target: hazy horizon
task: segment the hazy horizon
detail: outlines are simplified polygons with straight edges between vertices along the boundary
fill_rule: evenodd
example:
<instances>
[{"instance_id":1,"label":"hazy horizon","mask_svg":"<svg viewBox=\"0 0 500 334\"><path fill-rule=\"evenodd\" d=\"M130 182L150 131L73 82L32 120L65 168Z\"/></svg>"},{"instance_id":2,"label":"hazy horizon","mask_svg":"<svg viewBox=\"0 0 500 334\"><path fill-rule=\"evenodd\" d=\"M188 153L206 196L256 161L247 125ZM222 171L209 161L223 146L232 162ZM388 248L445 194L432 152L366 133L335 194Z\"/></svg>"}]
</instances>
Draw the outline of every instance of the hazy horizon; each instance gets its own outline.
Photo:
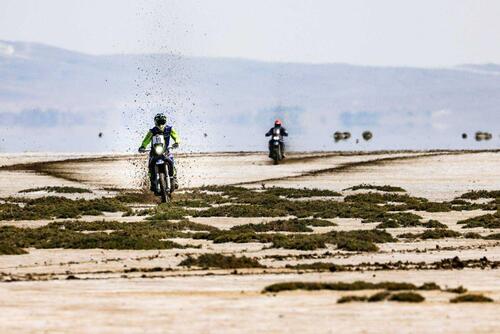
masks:
<instances>
[{"instance_id":1,"label":"hazy horizon","mask_svg":"<svg viewBox=\"0 0 500 334\"><path fill-rule=\"evenodd\" d=\"M2 126L1 150L32 151L62 150L67 151L135 151L144 132L152 126L152 118L156 112L165 112L181 134L184 151L216 151L265 150L266 140L263 135L276 117L282 118L293 135L287 140L292 150L348 150L466 148L496 148L500 121L497 107L500 103L500 65L471 65L459 67L431 69L408 67L371 67L341 64L316 65L293 63L275 63L240 59L184 57L166 54L93 56L40 44L0 42L0 75L5 79L0 84L0 122ZM492 131L495 137L488 142L476 143L472 137L475 131ZM354 138L347 142L334 143L332 136L334 131L351 131ZM374 131L374 138L366 143L359 137L364 130ZM68 147L64 139L68 129L76 140ZM34 136L22 136L27 125ZM460 138L463 131L471 136L465 141ZM102 139L96 135L100 132L104 133Z\"/></svg>"},{"instance_id":2,"label":"hazy horizon","mask_svg":"<svg viewBox=\"0 0 500 334\"><path fill-rule=\"evenodd\" d=\"M446 67L464 64L500 63L500 44L494 42L500 34L500 2L492 0L479 1L469 0L426 0L415 2L392 0L317 1L313 3L295 0L251 1L218 0L207 2L197 0L169 1L150 0L139 2L130 0L84 1L47 0L42 2L34 0L4 0L0 5L0 39L16 41L21 40L43 43L93 55L108 54L131 54L170 53L186 56L238 58L277 62L320 63L345 63L357 65L431 67Z\"/></svg>"}]
</instances>

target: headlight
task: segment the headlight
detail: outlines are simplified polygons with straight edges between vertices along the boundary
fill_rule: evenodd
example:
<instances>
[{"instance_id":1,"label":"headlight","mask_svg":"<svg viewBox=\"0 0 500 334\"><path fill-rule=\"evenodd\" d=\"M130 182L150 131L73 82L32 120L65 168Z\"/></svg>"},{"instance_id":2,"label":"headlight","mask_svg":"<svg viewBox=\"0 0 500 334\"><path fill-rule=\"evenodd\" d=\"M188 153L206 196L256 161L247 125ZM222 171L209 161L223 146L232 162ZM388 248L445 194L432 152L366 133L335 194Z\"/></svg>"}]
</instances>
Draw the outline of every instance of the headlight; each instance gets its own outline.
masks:
<instances>
[{"instance_id":1,"label":"headlight","mask_svg":"<svg viewBox=\"0 0 500 334\"><path fill-rule=\"evenodd\" d=\"M158 155L162 154L164 151L164 149L162 145L156 145L154 148L155 153Z\"/></svg>"}]
</instances>

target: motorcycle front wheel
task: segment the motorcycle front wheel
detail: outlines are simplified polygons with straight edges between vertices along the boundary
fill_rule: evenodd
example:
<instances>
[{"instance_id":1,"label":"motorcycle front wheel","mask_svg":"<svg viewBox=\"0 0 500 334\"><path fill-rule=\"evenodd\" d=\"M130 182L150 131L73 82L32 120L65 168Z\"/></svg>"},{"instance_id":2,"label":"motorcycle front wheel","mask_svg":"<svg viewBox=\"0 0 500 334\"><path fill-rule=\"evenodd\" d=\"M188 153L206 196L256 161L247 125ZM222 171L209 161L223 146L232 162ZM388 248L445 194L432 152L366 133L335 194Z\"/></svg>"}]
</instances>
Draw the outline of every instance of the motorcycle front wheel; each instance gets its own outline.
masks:
<instances>
[{"instance_id":1,"label":"motorcycle front wheel","mask_svg":"<svg viewBox=\"0 0 500 334\"><path fill-rule=\"evenodd\" d=\"M165 203L169 202L170 198L170 180L168 176L167 177L165 173L161 172L159 175L160 187L161 203Z\"/></svg>"},{"instance_id":2,"label":"motorcycle front wheel","mask_svg":"<svg viewBox=\"0 0 500 334\"><path fill-rule=\"evenodd\" d=\"M280 160L282 160L281 148L278 145L278 147L274 149L274 165L278 165Z\"/></svg>"}]
</instances>

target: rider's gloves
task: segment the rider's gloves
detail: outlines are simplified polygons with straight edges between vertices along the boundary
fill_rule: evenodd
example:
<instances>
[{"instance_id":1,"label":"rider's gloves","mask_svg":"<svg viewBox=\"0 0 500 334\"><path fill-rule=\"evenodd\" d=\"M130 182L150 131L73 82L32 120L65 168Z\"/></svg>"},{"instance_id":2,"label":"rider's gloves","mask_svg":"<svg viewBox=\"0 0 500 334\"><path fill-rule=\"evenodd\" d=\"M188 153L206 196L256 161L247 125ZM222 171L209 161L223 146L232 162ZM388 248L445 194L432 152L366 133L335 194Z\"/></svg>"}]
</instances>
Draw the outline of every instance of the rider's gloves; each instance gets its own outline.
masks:
<instances>
[{"instance_id":1,"label":"rider's gloves","mask_svg":"<svg viewBox=\"0 0 500 334\"><path fill-rule=\"evenodd\" d=\"M179 144L178 143L174 143L172 146L174 149L179 147Z\"/></svg>"},{"instance_id":2,"label":"rider's gloves","mask_svg":"<svg viewBox=\"0 0 500 334\"><path fill-rule=\"evenodd\" d=\"M139 153L143 153L147 150L143 147L139 147L138 151Z\"/></svg>"}]
</instances>

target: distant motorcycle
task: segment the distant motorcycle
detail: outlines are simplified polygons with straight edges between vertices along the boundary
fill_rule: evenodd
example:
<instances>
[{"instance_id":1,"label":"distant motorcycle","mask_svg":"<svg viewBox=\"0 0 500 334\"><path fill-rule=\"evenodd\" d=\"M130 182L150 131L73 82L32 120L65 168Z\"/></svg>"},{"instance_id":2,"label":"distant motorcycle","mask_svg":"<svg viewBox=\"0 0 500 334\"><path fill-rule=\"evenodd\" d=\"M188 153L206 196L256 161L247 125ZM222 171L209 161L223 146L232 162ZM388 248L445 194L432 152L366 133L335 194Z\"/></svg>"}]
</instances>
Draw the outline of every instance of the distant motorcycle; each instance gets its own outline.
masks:
<instances>
[{"instance_id":1,"label":"distant motorcycle","mask_svg":"<svg viewBox=\"0 0 500 334\"><path fill-rule=\"evenodd\" d=\"M149 163L153 165L152 171L154 172L151 180L153 183L153 187L155 195L160 196L162 204L163 203L169 202L174 189L174 169L173 154L169 151L174 147L166 147L164 136L160 134L152 137L152 150L145 150L142 152L151 152Z\"/></svg>"},{"instance_id":2,"label":"distant motorcycle","mask_svg":"<svg viewBox=\"0 0 500 334\"><path fill-rule=\"evenodd\" d=\"M279 129L273 129L273 132L271 140L270 139L269 150L270 150L269 155L272 158L275 165L279 164L280 161L283 160L282 143L282 142Z\"/></svg>"}]
</instances>

